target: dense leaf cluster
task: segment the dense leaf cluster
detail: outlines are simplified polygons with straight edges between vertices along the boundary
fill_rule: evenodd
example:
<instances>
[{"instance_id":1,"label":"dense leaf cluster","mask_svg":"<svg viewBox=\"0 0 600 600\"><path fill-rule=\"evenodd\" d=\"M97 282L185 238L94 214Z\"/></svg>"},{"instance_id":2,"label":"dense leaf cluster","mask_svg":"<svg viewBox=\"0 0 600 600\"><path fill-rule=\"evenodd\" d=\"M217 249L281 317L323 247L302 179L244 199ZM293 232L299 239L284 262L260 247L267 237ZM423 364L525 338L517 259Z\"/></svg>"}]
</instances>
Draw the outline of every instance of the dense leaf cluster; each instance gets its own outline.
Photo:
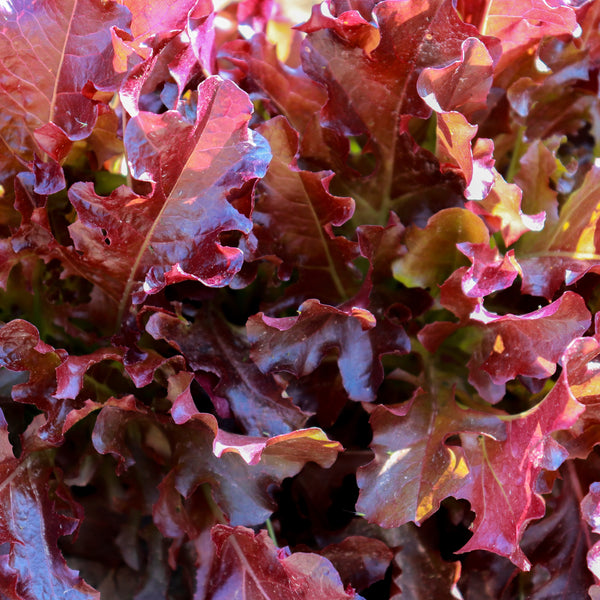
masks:
<instances>
[{"instance_id":1,"label":"dense leaf cluster","mask_svg":"<svg viewBox=\"0 0 600 600\"><path fill-rule=\"evenodd\" d=\"M294 27L288 16L294 2L244 0L215 8L210 0L3 0L0 6L0 597L11 600L92 599L282 599L307 600L575 598L600 597L600 459L600 234L600 0L330 0L314 7L304 24Z\"/></svg>"}]
</instances>

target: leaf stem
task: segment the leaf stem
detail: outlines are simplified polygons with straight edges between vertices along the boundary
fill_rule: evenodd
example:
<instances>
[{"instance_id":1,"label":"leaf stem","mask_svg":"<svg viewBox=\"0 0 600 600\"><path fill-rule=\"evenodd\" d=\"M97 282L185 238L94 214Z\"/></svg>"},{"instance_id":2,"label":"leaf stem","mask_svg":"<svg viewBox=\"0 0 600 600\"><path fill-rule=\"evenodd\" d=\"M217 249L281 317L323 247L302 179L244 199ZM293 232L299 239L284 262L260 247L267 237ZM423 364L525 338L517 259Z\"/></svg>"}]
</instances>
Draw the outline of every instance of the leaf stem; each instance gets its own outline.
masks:
<instances>
[{"instance_id":1,"label":"leaf stem","mask_svg":"<svg viewBox=\"0 0 600 600\"><path fill-rule=\"evenodd\" d=\"M273 526L272 522L270 518L267 518L265 524L266 522L266 526L269 536L277 547L279 547L279 546Z\"/></svg>"},{"instance_id":2,"label":"leaf stem","mask_svg":"<svg viewBox=\"0 0 600 600\"><path fill-rule=\"evenodd\" d=\"M211 512L215 518L218 523L227 525L228 521L225 515L221 509L217 504L212 496L211 487L209 483L202 483L201 488L202 492Z\"/></svg>"},{"instance_id":3,"label":"leaf stem","mask_svg":"<svg viewBox=\"0 0 600 600\"><path fill-rule=\"evenodd\" d=\"M516 175L520 168L520 162L521 154L523 143L523 138L525 130L525 126L519 126L517 133L517 136L515 141L510 163L505 178L508 183L512 183L514 180L515 175Z\"/></svg>"}]
</instances>

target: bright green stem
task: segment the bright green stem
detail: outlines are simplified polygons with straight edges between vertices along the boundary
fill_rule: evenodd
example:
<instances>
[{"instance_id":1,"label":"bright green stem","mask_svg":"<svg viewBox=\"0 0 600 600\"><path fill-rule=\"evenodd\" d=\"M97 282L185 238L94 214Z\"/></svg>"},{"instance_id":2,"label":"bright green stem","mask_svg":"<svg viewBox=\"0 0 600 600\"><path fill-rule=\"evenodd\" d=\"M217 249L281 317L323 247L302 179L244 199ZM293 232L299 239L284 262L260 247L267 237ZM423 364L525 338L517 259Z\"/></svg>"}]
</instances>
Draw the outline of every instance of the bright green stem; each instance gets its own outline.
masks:
<instances>
[{"instance_id":1,"label":"bright green stem","mask_svg":"<svg viewBox=\"0 0 600 600\"><path fill-rule=\"evenodd\" d=\"M269 536L277 547L279 546L277 540L275 532L270 518L266 518L266 526Z\"/></svg>"},{"instance_id":2,"label":"bright green stem","mask_svg":"<svg viewBox=\"0 0 600 600\"><path fill-rule=\"evenodd\" d=\"M516 174L520 168L520 161L523 144L523 138L525 130L525 126L520 126L517 132L517 136L515 142L511 159L507 173L505 178L508 183L512 183Z\"/></svg>"}]
</instances>

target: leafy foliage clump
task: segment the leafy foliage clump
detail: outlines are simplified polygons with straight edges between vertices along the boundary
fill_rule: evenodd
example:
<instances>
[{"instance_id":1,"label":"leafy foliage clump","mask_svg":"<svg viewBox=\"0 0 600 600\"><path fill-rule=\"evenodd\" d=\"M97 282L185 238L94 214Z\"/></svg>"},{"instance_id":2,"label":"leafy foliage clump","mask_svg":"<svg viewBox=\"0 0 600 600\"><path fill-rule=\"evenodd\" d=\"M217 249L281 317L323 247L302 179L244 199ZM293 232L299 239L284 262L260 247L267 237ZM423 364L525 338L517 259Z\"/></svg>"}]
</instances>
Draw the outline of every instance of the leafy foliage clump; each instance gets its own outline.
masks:
<instances>
[{"instance_id":1,"label":"leafy foliage clump","mask_svg":"<svg viewBox=\"0 0 600 600\"><path fill-rule=\"evenodd\" d=\"M350 600L388 598L534 599L600 597L600 458L596 446L600 440L600 103L600 3L596 0L328 0L293 28L291 2L244 0L215 8L209 0L142 1L135 0L0 1L0 528L0 597L15 600L109 598Z\"/></svg>"}]
</instances>

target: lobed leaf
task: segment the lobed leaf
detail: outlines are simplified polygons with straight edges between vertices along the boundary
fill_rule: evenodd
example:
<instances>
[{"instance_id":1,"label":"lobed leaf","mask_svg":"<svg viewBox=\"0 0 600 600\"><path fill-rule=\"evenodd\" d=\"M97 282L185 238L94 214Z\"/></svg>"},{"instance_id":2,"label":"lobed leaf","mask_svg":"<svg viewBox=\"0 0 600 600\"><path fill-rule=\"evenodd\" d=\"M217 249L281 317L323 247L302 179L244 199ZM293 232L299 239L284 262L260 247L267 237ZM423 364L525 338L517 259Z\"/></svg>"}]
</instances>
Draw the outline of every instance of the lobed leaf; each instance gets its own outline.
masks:
<instances>
[{"instance_id":1,"label":"lobed leaf","mask_svg":"<svg viewBox=\"0 0 600 600\"><path fill-rule=\"evenodd\" d=\"M8 430L4 415L0 412L0 544L3 549L0 559L0 593L4 598L18 600L56 600L68 597L74 600L94 599L99 600L100 594L79 577L77 572L69 568L57 545L59 537L72 535L77 529L81 514L53 466L50 455L46 452L47 444L40 443L33 424L25 436L23 450L19 459L14 456L8 437Z\"/></svg>"},{"instance_id":2,"label":"lobed leaf","mask_svg":"<svg viewBox=\"0 0 600 600\"><path fill-rule=\"evenodd\" d=\"M351 589L345 590L338 574L326 558L314 554L301 552L290 554L276 548L264 529L256 536L251 530L241 527L234 528L221 525L213 527L212 535L216 548L216 553L209 577L210 582L204 598L209 599L228 598L240 593L249 600L275 599L284 597L299 600L322 597L334 600L358 600L362 598Z\"/></svg>"},{"instance_id":3,"label":"lobed leaf","mask_svg":"<svg viewBox=\"0 0 600 600\"><path fill-rule=\"evenodd\" d=\"M132 293L134 302L141 302L147 295L156 293L166 285L191 279L215 287L227 285L242 267L243 255L241 249L222 245L220 235L233 231L249 234L252 222L231 204L228 197L232 188L240 188L247 182L263 175L271 156L262 138L246 129L251 110L246 94L232 84L212 77L200 85L198 108L194 123L190 123L179 113L171 111L161 114L141 113L129 122L125 137L125 142L134 178L151 183L153 190L150 196L140 196L125 187L119 188L108 197L97 196L90 184L79 183L70 187L69 197L80 218L68 228L76 248L71 259L87 270L89 278L113 298L122 313L129 304Z\"/></svg>"},{"instance_id":4,"label":"lobed leaf","mask_svg":"<svg viewBox=\"0 0 600 600\"><path fill-rule=\"evenodd\" d=\"M6 3L0 10L3 25L0 40L2 88L0 92L4 113L0 133L4 148L0 165L2 185L18 170L21 162L31 160L34 152L45 151L57 161L66 156L72 142L89 136L96 122L98 110L95 102L81 92L90 81L98 89L109 92L115 92L120 78L112 70L112 47L110 26L127 27L130 19L129 11L115 2L101 2L97 0L69 0L59 3L47 1L33 3L22 0Z\"/></svg>"},{"instance_id":5,"label":"lobed leaf","mask_svg":"<svg viewBox=\"0 0 600 600\"><path fill-rule=\"evenodd\" d=\"M261 373L256 365L249 358L250 346L243 331L228 323L212 309L208 308L196 314L193 324L185 323L177 317L157 312L150 317L145 329L156 339L164 339L182 353L191 369L196 373L197 380L211 397L218 409L218 398L224 398L233 416L247 434L261 436L267 432L271 435L283 434L301 428L307 417L284 395L285 387L277 382L271 375ZM174 405L171 412L176 422L182 422L182 418L177 417L180 409ZM220 378L217 384L212 383L209 378L201 378L201 374L210 374Z\"/></svg>"},{"instance_id":6,"label":"lobed leaf","mask_svg":"<svg viewBox=\"0 0 600 600\"><path fill-rule=\"evenodd\" d=\"M314 371L327 353L335 349L339 351L337 361L345 388L350 398L357 401L372 401L383 378L380 357L384 354L393 353L404 354L410 349L408 339L402 327L391 322L378 322L370 312L356 307L347 312L322 304L316 300L308 300L299 307L299 317L272 318L260 313L250 318L247 324L248 337L252 347L251 357L263 373L287 371L299 378Z\"/></svg>"}]
</instances>

